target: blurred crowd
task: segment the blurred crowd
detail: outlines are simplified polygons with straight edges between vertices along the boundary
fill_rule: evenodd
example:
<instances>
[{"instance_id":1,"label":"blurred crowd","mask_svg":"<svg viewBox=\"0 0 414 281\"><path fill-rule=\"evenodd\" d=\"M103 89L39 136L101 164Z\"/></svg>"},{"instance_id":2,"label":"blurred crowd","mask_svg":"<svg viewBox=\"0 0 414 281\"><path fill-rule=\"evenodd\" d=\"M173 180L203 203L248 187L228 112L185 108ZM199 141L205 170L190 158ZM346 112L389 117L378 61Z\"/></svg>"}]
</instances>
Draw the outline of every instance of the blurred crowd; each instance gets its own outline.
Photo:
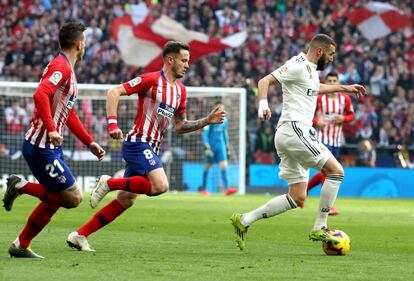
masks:
<instances>
[{"instance_id":1,"label":"blurred crowd","mask_svg":"<svg viewBox=\"0 0 414 281\"><path fill-rule=\"evenodd\" d=\"M270 88L269 101L273 116L269 124L260 122L257 118L256 97L258 80L278 67L293 55L306 50L307 43L316 33L325 33L334 38L338 45L335 63L320 75L322 81L325 74L331 71L338 72L341 83L360 83L368 89L369 95L360 101L353 98L356 119L344 127L345 144L356 145L367 139L373 147L406 147L412 145L414 138L414 38L412 29L406 28L370 43L346 18L347 12L369 1L339 0L304 1L300 0L195 0L183 1L179 0L161 1L146 1L154 19L164 14L174 18L188 29L200 31L211 36L223 37L245 29L248 33L247 40L242 46L205 57L193 63L184 80L184 84L191 86L244 87L248 90L247 126L248 130L249 162L265 163L274 161L273 127L281 113L281 89L276 87ZM0 0L0 80L11 81L38 81L44 67L57 54L58 46L57 39L60 23L71 18L78 18L88 27L86 31L87 49L84 60L77 64L78 83L119 83L130 79L143 72L140 68L128 65L121 58L115 42L110 35L110 24L113 19L128 13L132 5L143 2L139 1L80 0L64 1L39 0L25 1ZM19 106L14 100L0 101L2 124L7 124L6 130L11 134L27 124L32 108L28 100ZM409 17L413 18L412 8L407 0L387 1ZM90 119L104 114L92 112ZM10 119L18 124L9 125ZM13 112L8 108L16 108Z\"/></svg>"}]
</instances>

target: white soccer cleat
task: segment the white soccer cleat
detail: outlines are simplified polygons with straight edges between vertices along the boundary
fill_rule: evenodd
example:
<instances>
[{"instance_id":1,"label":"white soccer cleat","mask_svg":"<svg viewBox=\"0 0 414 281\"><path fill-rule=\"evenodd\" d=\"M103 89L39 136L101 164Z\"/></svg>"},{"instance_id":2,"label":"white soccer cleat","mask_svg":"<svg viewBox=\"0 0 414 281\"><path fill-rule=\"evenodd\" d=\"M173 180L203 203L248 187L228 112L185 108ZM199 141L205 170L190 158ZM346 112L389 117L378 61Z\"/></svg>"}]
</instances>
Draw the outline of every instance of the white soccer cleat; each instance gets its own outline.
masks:
<instances>
[{"instance_id":1,"label":"white soccer cleat","mask_svg":"<svg viewBox=\"0 0 414 281\"><path fill-rule=\"evenodd\" d=\"M72 248L74 248L80 251L95 252L95 250L91 248L85 236L77 234L79 233L75 231L70 233L67 239L67 244Z\"/></svg>"},{"instance_id":2,"label":"white soccer cleat","mask_svg":"<svg viewBox=\"0 0 414 281\"><path fill-rule=\"evenodd\" d=\"M91 208L95 208L106 195L110 190L108 186L107 185L107 181L112 178L111 177L107 175L103 175L99 177L98 177L96 181L96 185L91 194L90 200L90 204Z\"/></svg>"}]
</instances>

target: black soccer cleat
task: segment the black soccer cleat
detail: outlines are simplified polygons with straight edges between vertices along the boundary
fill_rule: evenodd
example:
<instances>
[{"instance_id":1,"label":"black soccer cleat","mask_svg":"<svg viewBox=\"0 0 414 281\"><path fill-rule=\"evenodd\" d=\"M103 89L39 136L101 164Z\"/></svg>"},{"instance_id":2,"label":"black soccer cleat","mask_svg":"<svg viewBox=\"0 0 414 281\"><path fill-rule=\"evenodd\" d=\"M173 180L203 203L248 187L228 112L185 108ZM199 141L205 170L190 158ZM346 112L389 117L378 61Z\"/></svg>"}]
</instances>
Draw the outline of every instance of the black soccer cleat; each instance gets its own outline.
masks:
<instances>
[{"instance_id":1,"label":"black soccer cleat","mask_svg":"<svg viewBox=\"0 0 414 281\"><path fill-rule=\"evenodd\" d=\"M22 179L16 175L12 175L7 178L7 188L3 198L3 205L6 211L11 211L14 201L20 194L17 191L16 184L20 182Z\"/></svg>"},{"instance_id":2,"label":"black soccer cleat","mask_svg":"<svg viewBox=\"0 0 414 281\"><path fill-rule=\"evenodd\" d=\"M44 259L44 257L39 255L34 252L29 248L22 248L16 247L16 246L13 242L12 244L8 250L10 257L21 258L29 258L40 259Z\"/></svg>"}]
</instances>

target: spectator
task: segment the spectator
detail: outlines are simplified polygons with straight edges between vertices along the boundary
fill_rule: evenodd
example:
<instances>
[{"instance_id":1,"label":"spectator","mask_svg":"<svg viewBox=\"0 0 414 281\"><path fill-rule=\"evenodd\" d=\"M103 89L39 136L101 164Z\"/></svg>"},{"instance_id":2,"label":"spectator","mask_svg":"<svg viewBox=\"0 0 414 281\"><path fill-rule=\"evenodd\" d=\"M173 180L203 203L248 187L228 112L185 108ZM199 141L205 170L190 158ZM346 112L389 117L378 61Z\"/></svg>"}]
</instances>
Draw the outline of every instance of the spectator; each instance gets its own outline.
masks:
<instances>
[{"instance_id":1,"label":"spectator","mask_svg":"<svg viewBox=\"0 0 414 281\"><path fill-rule=\"evenodd\" d=\"M257 132L256 155L256 163L261 164L272 164L275 162L275 158L274 151L275 153L274 136L274 131L271 123L263 123L261 127Z\"/></svg>"},{"instance_id":2,"label":"spectator","mask_svg":"<svg viewBox=\"0 0 414 281\"><path fill-rule=\"evenodd\" d=\"M357 166L374 167L375 167L376 163L376 151L372 144L371 144L370 140L364 139L366 140L362 140L359 144L357 160Z\"/></svg>"},{"instance_id":3,"label":"spectator","mask_svg":"<svg viewBox=\"0 0 414 281\"><path fill-rule=\"evenodd\" d=\"M19 99L15 98L12 102L11 106L7 107L6 107L5 111L6 129L6 133L13 136L22 134L24 130L25 126L27 126L29 122L29 119L25 110L25 109L20 106L20 104Z\"/></svg>"},{"instance_id":4,"label":"spectator","mask_svg":"<svg viewBox=\"0 0 414 281\"><path fill-rule=\"evenodd\" d=\"M306 48L306 38L317 32L329 33L339 44L335 69L339 69L341 81L369 84L373 95L362 102L363 110L353 123L344 125L344 133L348 144L358 143L357 132L367 124L372 128L373 139L379 138L380 125L389 119L394 127L411 127L409 110L401 110L414 102L414 36L411 28L397 31L386 37L370 42L345 18L347 12L360 5L359 1L253 1L215 1L156 1L147 9L153 20L163 14L173 17L187 28L206 33L213 37L229 35L239 30L247 30L248 38L243 46L215 54L194 62L184 82L190 86L244 86L244 80L249 79L253 85L270 69L274 69L289 57ZM81 19L89 27L86 31L88 50L84 60L78 64L77 75L78 83L116 84L142 73L142 69L130 66L123 62L110 32L111 20L132 11L135 18L140 16L140 9L151 1L131 1L138 4L131 4L127 1L52 1L48 0L24 1L4 0L0 12L0 81L27 81L38 82L40 78L38 74L56 54L58 27L66 19L72 17ZM248 128L252 149L248 158L254 159L256 120L256 115L249 115ZM269 99L278 101L271 109L280 110L280 88L269 93ZM395 0L392 4L403 10L411 12L405 0ZM407 142L407 136L390 137L390 146L393 140ZM254 112L255 103L248 103L248 112ZM274 112L272 121L277 122L278 114ZM5 117L0 104L0 114ZM399 101L393 101L397 95Z\"/></svg>"}]
</instances>

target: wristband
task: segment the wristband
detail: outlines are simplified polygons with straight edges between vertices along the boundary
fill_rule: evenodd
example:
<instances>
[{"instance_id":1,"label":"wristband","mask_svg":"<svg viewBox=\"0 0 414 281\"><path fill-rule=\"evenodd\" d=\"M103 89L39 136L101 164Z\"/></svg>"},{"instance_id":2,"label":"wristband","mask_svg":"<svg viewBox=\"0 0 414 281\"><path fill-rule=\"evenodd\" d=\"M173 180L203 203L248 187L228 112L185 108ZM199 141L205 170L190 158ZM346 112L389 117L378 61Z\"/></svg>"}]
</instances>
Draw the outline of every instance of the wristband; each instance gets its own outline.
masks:
<instances>
[{"instance_id":1,"label":"wristband","mask_svg":"<svg viewBox=\"0 0 414 281\"><path fill-rule=\"evenodd\" d=\"M108 131L111 132L117 129L118 128L117 121L117 117L115 116L109 116L108 118L107 116L108 127Z\"/></svg>"},{"instance_id":2,"label":"wristband","mask_svg":"<svg viewBox=\"0 0 414 281\"><path fill-rule=\"evenodd\" d=\"M259 101L259 108L268 108L269 106L268 107L268 103L267 99L263 99Z\"/></svg>"}]
</instances>

